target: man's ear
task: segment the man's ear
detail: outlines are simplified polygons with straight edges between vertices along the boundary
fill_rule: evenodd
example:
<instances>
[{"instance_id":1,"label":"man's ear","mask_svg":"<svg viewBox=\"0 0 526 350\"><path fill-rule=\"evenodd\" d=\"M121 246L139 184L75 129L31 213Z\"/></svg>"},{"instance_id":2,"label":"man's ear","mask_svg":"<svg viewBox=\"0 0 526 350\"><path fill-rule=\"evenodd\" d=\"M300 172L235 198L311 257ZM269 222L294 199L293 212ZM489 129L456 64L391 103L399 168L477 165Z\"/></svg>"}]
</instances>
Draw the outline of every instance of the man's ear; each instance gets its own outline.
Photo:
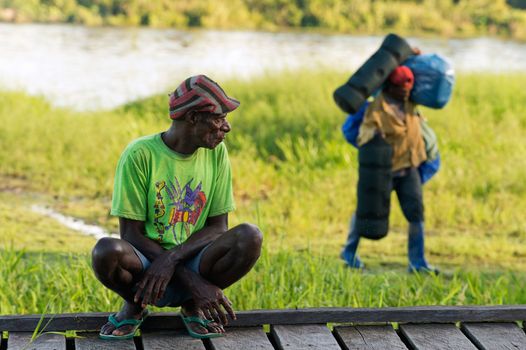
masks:
<instances>
[{"instance_id":1,"label":"man's ear","mask_svg":"<svg viewBox=\"0 0 526 350\"><path fill-rule=\"evenodd\" d=\"M190 110L192 111L187 112L185 116L185 118L189 123L194 125L197 124L198 120L198 113L194 110Z\"/></svg>"}]
</instances>

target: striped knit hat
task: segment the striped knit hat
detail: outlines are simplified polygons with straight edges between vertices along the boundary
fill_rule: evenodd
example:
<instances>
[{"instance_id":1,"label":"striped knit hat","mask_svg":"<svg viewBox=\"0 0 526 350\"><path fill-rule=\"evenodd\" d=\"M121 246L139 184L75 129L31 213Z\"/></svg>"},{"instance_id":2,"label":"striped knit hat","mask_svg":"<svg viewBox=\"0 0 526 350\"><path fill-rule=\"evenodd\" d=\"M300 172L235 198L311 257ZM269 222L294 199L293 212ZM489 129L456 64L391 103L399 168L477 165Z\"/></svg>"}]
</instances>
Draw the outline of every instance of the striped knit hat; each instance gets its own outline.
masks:
<instances>
[{"instance_id":1,"label":"striped knit hat","mask_svg":"<svg viewBox=\"0 0 526 350\"><path fill-rule=\"evenodd\" d=\"M222 114L230 112L236 109L241 103L235 99L228 97L222 88L214 81L204 75L198 75L188 78L182 82L174 92L169 95L169 103L170 119L176 119L180 117L192 110L203 112L208 112L216 114Z\"/></svg>"}]
</instances>

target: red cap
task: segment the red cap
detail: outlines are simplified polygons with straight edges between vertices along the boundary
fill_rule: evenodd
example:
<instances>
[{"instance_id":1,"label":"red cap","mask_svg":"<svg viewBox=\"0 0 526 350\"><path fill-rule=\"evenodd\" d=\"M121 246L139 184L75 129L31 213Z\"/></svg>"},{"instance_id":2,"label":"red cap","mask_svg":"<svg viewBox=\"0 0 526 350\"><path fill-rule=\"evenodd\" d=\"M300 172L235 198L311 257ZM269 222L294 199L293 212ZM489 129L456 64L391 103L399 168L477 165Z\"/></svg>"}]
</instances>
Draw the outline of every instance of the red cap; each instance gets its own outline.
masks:
<instances>
[{"instance_id":1,"label":"red cap","mask_svg":"<svg viewBox=\"0 0 526 350\"><path fill-rule=\"evenodd\" d=\"M406 66L399 66L389 75L388 80L391 84L399 86L407 89L411 89L414 84L414 76L412 70Z\"/></svg>"}]
</instances>

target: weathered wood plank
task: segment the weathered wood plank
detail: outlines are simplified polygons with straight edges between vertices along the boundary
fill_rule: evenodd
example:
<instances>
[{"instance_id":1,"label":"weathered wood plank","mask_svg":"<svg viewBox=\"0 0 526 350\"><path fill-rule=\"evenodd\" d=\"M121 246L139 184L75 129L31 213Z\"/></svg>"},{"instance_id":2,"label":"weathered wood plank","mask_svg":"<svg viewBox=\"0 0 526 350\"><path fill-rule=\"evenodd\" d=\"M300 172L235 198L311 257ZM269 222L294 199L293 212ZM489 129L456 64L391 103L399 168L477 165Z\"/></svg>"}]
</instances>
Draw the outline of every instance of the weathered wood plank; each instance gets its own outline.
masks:
<instances>
[{"instance_id":1,"label":"weathered wood plank","mask_svg":"<svg viewBox=\"0 0 526 350\"><path fill-rule=\"evenodd\" d=\"M467 336L475 344L482 350L498 350L503 349L526 350L526 333L514 323L476 323L474 324L463 324L462 328Z\"/></svg>"},{"instance_id":2,"label":"weathered wood plank","mask_svg":"<svg viewBox=\"0 0 526 350\"><path fill-rule=\"evenodd\" d=\"M83 313L81 314L62 314L43 317L43 324L47 324L46 331L52 331L77 330L98 330L108 319L109 313ZM0 330L7 331L19 331L32 332L37 326L41 318L41 315L18 315L16 316L0 316Z\"/></svg>"},{"instance_id":3,"label":"weathered wood plank","mask_svg":"<svg viewBox=\"0 0 526 350\"><path fill-rule=\"evenodd\" d=\"M201 340L190 337L187 333L183 333L179 331L163 331L161 332L146 332L142 334L142 341L145 350L157 350L176 349L199 350L205 350L205 346Z\"/></svg>"},{"instance_id":4,"label":"weathered wood plank","mask_svg":"<svg viewBox=\"0 0 526 350\"><path fill-rule=\"evenodd\" d=\"M78 350L137 350L136 349L133 339L115 341L109 340L103 340L98 338L98 333L94 332L88 333L79 333L78 335L83 338L75 338L75 349Z\"/></svg>"},{"instance_id":5,"label":"weathered wood plank","mask_svg":"<svg viewBox=\"0 0 526 350\"><path fill-rule=\"evenodd\" d=\"M405 337L408 343L417 350L476 350L476 348L454 324L421 324L419 325L409 324L407 325L400 325L400 330Z\"/></svg>"},{"instance_id":6,"label":"weathered wood plank","mask_svg":"<svg viewBox=\"0 0 526 350\"><path fill-rule=\"evenodd\" d=\"M262 350L274 350L274 349L262 327L249 327L245 328L228 328L225 336L223 337L210 339L216 350L233 350L237 349L241 350L245 349Z\"/></svg>"},{"instance_id":7,"label":"weathered wood plank","mask_svg":"<svg viewBox=\"0 0 526 350\"><path fill-rule=\"evenodd\" d=\"M348 350L363 350L376 349L381 350L385 349L396 350L407 350L407 348L391 326L384 325L386 326L345 326L335 327L334 331L336 335L340 337Z\"/></svg>"},{"instance_id":8,"label":"weathered wood plank","mask_svg":"<svg viewBox=\"0 0 526 350\"><path fill-rule=\"evenodd\" d=\"M326 350L341 350L341 349L336 340L325 324L321 325L276 325L271 326L271 335L275 340L277 345L280 349L287 350L321 349Z\"/></svg>"},{"instance_id":9,"label":"weathered wood plank","mask_svg":"<svg viewBox=\"0 0 526 350\"><path fill-rule=\"evenodd\" d=\"M452 307L446 306L424 307L382 308L373 309L365 308L332 308L285 310L267 310L239 313L237 320L231 322L231 326L256 326L266 324L302 324L343 323L351 322L358 323L378 322L423 323L453 323L459 321L472 322L513 321L526 319L526 305L519 305L514 307L506 306L476 307Z\"/></svg>"},{"instance_id":10,"label":"weathered wood plank","mask_svg":"<svg viewBox=\"0 0 526 350\"><path fill-rule=\"evenodd\" d=\"M66 350L66 341L64 336L53 334L43 334L37 338L34 342L30 343L32 332L10 332L9 335L7 347L10 350Z\"/></svg>"},{"instance_id":11,"label":"weathered wood plank","mask_svg":"<svg viewBox=\"0 0 526 350\"><path fill-rule=\"evenodd\" d=\"M302 324L343 323L351 322L358 323L381 322L420 323L453 323L458 321L469 322L509 322L526 319L526 305L513 305L509 306L434 306L368 309L370 308L322 308L283 310L263 310L239 312L237 320L231 322L229 326L238 327L259 326L265 324ZM107 321L108 313L84 313L82 314L68 314L54 315L46 329L51 331L76 330L96 330ZM144 321L141 330L177 330L185 328L178 313L154 313ZM40 320L41 315L25 315L23 316L0 316L0 330L15 331L33 331ZM51 317L45 317L44 322L48 321Z\"/></svg>"}]
</instances>

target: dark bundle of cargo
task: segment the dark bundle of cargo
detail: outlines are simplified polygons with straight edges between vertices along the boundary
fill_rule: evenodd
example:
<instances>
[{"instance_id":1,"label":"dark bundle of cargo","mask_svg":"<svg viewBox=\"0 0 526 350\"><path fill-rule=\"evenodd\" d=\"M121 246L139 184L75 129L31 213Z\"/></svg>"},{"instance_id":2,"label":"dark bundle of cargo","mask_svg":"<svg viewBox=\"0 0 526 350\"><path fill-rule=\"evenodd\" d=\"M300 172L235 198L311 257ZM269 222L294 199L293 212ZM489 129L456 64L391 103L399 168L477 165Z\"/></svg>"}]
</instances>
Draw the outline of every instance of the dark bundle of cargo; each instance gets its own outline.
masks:
<instances>
[{"instance_id":1,"label":"dark bundle of cargo","mask_svg":"<svg viewBox=\"0 0 526 350\"><path fill-rule=\"evenodd\" d=\"M415 55L413 50L404 39L394 34L388 34L379 48L350 78L347 82L334 91L333 97L337 105L346 113L355 114L362 106L369 96L380 89L392 71L399 65L407 65L414 74L415 82L410 98L414 103L433 108L443 108L450 99L455 79L451 63L445 58L436 54Z\"/></svg>"},{"instance_id":2,"label":"dark bundle of cargo","mask_svg":"<svg viewBox=\"0 0 526 350\"><path fill-rule=\"evenodd\" d=\"M413 50L404 39L394 34L389 34L384 40L380 48L356 71L346 83L335 90L333 96L336 103L344 112L355 114L370 95L382 86L391 72L411 55L413 54Z\"/></svg>"},{"instance_id":3,"label":"dark bundle of cargo","mask_svg":"<svg viewBox=\"0 0 526 350\"><path fill-rule=\"evenodd\" d=\"M373 139L359 148L359 177L357 189L358 199L355 224L358 234L363 237L371 239L379 239L384 237L388 234L390 206L390 199L392 187L392 157L393 151L391 146L384 140L379 133Z\"/></svg>"}]
</instances>

